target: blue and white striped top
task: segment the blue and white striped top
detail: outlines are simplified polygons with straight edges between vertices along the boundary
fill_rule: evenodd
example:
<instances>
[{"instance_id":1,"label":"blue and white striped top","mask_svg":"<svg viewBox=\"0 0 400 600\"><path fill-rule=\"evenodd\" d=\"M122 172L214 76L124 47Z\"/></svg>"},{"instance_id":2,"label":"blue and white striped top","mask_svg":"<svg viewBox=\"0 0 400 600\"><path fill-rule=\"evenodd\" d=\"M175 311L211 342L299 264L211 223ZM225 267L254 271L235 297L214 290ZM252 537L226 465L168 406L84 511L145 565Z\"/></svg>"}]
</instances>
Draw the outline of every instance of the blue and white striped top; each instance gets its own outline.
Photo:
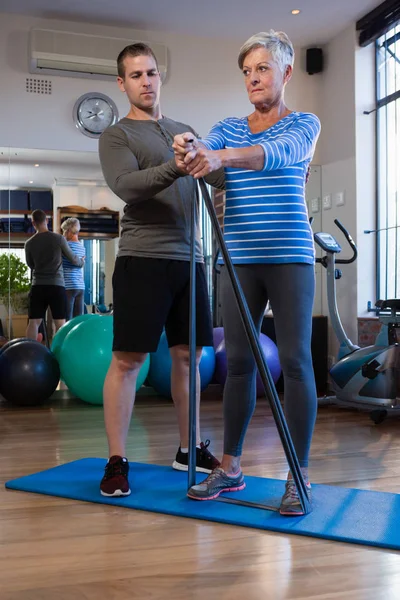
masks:
<instances>
[{"instance_id":1,"label":"blue and white striped top","mask_svg":"<svg viewBox=\"0 0 400 600\"><path fill-rule=\"evenodd\" d=\"M62 260L64 279L65 289L85 289L84 276L84 268L78 267L74 265L67 259L63 255ZM67 242L71 249L74 254L81 258L85 256L86 253L84 245L80 242L69 241Z\"/></svg>"},{"instance_id":2,"label":"blue and white striped top","mask_svg":"<svg viewBox=\"0 0 400 600\"><path fill-rule=\"evenodd\" d=\"M311 161L320 131L320 120L311 113L292 112L265 131L255 134L250 131L247 118L228 118L216 124L205 139L200 141L209 149L214 150L262 145L265 153L265 163L262 171L244 170L225 168L226 186L226 200L224 220L224 237L234 263L239 264L262 263L304 263L313 264L315 255L312 232L309 224L305 196L305 183L308 167Z\"/></svg>"}]
</instances>

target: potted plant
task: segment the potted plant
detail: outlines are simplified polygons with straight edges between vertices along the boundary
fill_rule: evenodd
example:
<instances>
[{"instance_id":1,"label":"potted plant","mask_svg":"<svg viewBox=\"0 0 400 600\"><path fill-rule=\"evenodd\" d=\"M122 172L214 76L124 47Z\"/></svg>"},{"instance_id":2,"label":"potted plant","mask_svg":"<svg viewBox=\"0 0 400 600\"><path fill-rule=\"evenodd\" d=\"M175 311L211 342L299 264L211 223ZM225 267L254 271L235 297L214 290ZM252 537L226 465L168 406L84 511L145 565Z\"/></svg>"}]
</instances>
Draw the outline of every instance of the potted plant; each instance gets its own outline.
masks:
<instances>
[{"instance_id":1,"label":"potted plant","mask_svg":"<svg viewBox=\"0 0 400 600\"><path fill-rule=\"evenodd\" d=\"M0 256L0 302L5 306L9 319L11 318L13 337L24 337L27 325L28 313L28 295L31 285L28 275L28 267L16 254L10 253L11 254L2 253ZM11 336L9 331L9 338Z\"/></svg>"}]
</instances>

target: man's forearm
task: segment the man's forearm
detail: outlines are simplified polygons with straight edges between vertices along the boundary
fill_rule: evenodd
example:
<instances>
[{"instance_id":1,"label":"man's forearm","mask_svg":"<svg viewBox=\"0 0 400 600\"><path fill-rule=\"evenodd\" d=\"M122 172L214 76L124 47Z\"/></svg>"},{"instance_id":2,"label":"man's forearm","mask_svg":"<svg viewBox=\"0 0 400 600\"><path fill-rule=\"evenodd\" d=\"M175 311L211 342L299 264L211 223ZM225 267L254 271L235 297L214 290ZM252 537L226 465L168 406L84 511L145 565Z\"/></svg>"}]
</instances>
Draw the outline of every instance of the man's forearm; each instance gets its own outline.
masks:
<instances>
[{"instance_id":1,"label":"man's forearm","mask_svg":"<svg viewBox=\"0 0 400 600\"><path fill-rule=\"evenodd\" d=\"M151 198L168 187L180 177L185 176L185 174L177 168L174 158L168 162L156 167L151 167L147 169L134 171L123 173L117 176L114 183L109 184L114 193L128 204L134 204Z\"/></svg>"}]
</instances>

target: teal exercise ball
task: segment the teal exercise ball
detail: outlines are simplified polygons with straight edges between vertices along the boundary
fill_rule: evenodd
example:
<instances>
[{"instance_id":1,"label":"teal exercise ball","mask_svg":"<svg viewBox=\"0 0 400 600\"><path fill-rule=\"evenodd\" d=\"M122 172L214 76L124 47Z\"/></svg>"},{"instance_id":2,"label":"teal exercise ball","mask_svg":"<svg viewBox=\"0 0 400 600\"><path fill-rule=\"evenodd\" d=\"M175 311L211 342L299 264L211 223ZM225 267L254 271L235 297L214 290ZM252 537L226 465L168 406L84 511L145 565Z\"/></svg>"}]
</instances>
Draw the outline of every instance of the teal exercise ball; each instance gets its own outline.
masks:
<instances>
[{"instance_id":1,"label":"teal exercise ball","mask_svg":"<svg viewBox=\"0 0 400 600\"><path fill-rule=\"evenodd\" d=\"M58 361L60 356L60 351L64 341L69 332L78 324L92 318L100 318L100 315L88 313L75 317L64 324L56 333L53 338L51 346L51 350L57 359Z\"/></svg>"},{"instance_id":2,"label":"teal exercise ball","mask_svg":"<svg viewBox=\"0 0 400 600\"><path fill-rule=\"evenodd\" d=\"M163 332L156 352L151 354L150 363L150 367L148 375L148 381L157 393L166 397L171 397L171 375L172 361L165 332ZM200 368L201 391L205 390L210 383L214 374L215 364L215 352L212 346L203 348L199 370Z\"/></svg>"},{"instance_id":3,"label":"teal exercise ball","mask_svg":"<svg viewBox=\"0 0 400 600\"><path fill-rule=\"evenodd\" d=\"M61 347L59 360L61 373L63 380L72 393L89 404L103 405L103 388L106 375L111 362L112 354L113 328L113 316L97 316L97 318L85 320L77 325L67 334ZM136 391L144 384L149 368L150 360L148 356L139 373L136 386Z\"/></svg>"}]
</instances>

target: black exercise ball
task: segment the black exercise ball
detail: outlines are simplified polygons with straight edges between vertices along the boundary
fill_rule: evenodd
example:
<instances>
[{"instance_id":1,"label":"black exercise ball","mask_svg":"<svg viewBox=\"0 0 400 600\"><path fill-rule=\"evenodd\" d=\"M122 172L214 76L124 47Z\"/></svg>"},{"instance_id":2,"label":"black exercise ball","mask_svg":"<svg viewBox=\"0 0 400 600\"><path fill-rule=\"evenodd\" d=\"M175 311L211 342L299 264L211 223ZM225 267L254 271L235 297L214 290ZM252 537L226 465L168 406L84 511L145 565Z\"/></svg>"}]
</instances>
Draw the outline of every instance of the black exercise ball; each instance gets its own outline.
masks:
<instances>
[{"instance_id":1,"label":"black exercise ball","mask_svg":"<svg viewBox=\"0 0 400 600\"><path fill-rule=\"evenodd\" d=\"M52 353L43 345L36 340L24 340L16 341L0 353L0 394L9 402L16 405L33 406L41 404L48 400L55 390L60 380L60 372L58 362Z\"/></svg>"},{"instance_id":2,"label":"black exercise ball","mask_svg":"<svg viewBox=\"0 0 400 600\"><path fill-rule=\"evenodd\" d=\"M5 343L0 349L0 354L6 350L8 348L13 345L22 341L31 341L30 338L27 338L23 337L21 338L15 338L12 340Z\"/></svg>"}]
</instances>

